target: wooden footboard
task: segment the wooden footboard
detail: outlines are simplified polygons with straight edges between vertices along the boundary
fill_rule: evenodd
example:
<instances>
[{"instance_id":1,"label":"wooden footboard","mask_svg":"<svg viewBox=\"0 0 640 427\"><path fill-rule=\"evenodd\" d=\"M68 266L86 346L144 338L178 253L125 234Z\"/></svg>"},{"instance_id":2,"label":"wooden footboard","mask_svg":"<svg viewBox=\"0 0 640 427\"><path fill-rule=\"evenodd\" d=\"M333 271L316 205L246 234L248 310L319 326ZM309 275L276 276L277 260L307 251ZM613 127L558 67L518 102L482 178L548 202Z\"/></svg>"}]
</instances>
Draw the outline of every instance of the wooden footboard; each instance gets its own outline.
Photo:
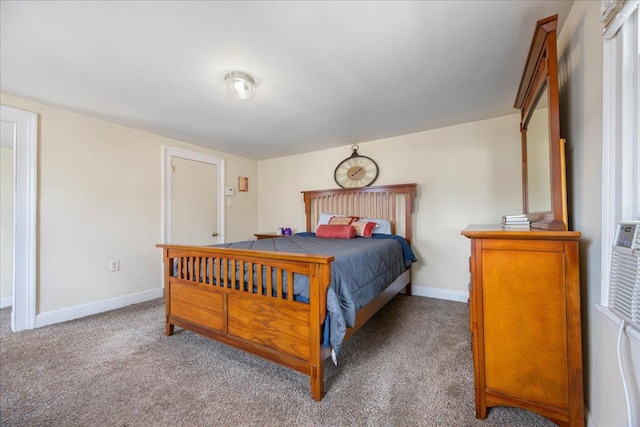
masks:
<instances>
[{"instance_id":1,"label":"wooden footboard","mask_svg":"<svg viewBox=\"0 0 640 427\"><path fill-rule=\"evenodd\" d=\"M334 260L334 256L305 255L221 248L168 245L156 245L163 248L166 315L166 335L172 335L175 326L185 328L273 361L310 376L312 396L316 400L321 400L323 393L323 370L321 350L321 327L326 315L326 295L330 280L330 263ZM306 303L295 301L291 290L294 274L308 276L310 285L310 302Z\"/></svg>"}]
</instances>

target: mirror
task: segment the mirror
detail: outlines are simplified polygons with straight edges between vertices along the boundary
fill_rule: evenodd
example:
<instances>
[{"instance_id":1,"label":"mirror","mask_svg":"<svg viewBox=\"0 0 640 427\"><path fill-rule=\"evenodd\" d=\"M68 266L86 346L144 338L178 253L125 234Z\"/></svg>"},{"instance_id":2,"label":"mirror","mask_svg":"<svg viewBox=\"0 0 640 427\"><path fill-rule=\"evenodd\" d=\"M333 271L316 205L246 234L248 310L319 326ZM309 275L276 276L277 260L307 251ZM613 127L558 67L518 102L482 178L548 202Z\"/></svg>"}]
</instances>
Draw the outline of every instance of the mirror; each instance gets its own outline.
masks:
<instances>
[{"instance_id":1,"label":"mirror","mask_svg":"<svg viewBox=\"0 0 640 427\"><path fill-rule=\"evenodd\" d=\"M551 211L551 196L550 173L549 150L549 134L548 113L547 92L546 86L531 116L526 131L526 168L527 166L528 211L533 212L546 212Z\"/></svg>"},{"instance_id":2,"label":"mirror","mask_svg":"<svg viewBox=\"0 0 640 427\"><path fill-rule=\"evenodd\" d=\"M516 99L515 107L521 111L522 163L523 211L531 222L531 227L552 230L567 230L567 225L564 152L563 142L560 138L557 59L556 40L557 14L537 22L529 53Z\"/></svg>"}]
</instances>

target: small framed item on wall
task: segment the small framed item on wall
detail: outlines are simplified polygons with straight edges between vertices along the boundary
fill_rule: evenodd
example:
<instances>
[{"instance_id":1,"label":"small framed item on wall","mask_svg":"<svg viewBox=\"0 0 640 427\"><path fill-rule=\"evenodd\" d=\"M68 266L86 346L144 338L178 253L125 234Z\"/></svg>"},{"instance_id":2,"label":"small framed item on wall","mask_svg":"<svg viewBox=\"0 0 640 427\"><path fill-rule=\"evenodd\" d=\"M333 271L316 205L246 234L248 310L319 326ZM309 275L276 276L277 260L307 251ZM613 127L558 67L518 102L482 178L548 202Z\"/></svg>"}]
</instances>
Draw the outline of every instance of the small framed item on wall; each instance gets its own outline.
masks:
<instances>
[{"instance_id":1,"label":"small framed item on wall","mask_svg":"<svg viewBox=\"0 0 640 427\"><path fill-rule=\"evenodd\" d=\"M239 177L238 180L238 191L243 192L248 192L248 177Z\"/></svg>"}]
</instances>

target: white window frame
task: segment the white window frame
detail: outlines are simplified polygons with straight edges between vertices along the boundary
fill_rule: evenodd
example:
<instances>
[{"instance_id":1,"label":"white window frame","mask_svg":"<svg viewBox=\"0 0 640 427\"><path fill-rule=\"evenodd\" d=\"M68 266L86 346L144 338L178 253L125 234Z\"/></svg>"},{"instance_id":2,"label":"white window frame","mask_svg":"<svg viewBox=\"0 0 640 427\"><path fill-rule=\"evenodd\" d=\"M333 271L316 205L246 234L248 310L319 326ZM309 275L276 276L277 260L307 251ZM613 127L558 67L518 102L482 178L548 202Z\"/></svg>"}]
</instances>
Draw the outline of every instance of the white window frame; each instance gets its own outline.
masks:
<instances>
[{"instance_id":1,"label":"white window frame","mask_svg":"<svg viewBox=\"0 0 640 427\"><path fill-rule=\"evenodd\" d=\"M638 135L638 123L640 90L639 27L638 0L617 3L624 4L629 16L620 13L616 15L618 28L605 30L603 44L603 152L602 175L602 219L601 300L596 310L617 325L622 320L607 308L610 288L611 254L617 222L623 220L640 220L640 151ZM640 331L627 328L628 334L640 342ZM603 9L616 0L603 0Z\"/></svg>"}]
</instances>

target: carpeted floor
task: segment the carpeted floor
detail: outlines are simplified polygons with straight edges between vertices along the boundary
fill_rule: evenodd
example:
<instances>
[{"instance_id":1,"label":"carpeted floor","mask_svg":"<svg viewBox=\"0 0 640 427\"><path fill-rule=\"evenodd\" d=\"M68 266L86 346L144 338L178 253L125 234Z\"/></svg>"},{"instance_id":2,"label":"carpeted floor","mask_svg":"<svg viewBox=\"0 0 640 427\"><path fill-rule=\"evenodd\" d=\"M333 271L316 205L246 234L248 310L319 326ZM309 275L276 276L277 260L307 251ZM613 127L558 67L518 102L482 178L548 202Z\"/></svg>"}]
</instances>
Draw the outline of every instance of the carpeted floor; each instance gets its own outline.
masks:
<instances>
[{"instance_id":1,"label":"carpeted floor","mask_svg":"<svg viewBox=\"0 0 640 427\"><path fill-rule=\"evenodd\" d=\"M399 295L350 340L339 355L339 367L325 361L325 397L320 403L311 400L308 377L182 329L171 337L164 337L164 307L161 299L65 323L14 334L10 332L10 309L0 310L0 426L268 426L553 426L551 422L535 414L517 408L493 408L485 421L475 420L472 359L469 340L467 305L463 303Z\"/></svg>"}]
</instances>

